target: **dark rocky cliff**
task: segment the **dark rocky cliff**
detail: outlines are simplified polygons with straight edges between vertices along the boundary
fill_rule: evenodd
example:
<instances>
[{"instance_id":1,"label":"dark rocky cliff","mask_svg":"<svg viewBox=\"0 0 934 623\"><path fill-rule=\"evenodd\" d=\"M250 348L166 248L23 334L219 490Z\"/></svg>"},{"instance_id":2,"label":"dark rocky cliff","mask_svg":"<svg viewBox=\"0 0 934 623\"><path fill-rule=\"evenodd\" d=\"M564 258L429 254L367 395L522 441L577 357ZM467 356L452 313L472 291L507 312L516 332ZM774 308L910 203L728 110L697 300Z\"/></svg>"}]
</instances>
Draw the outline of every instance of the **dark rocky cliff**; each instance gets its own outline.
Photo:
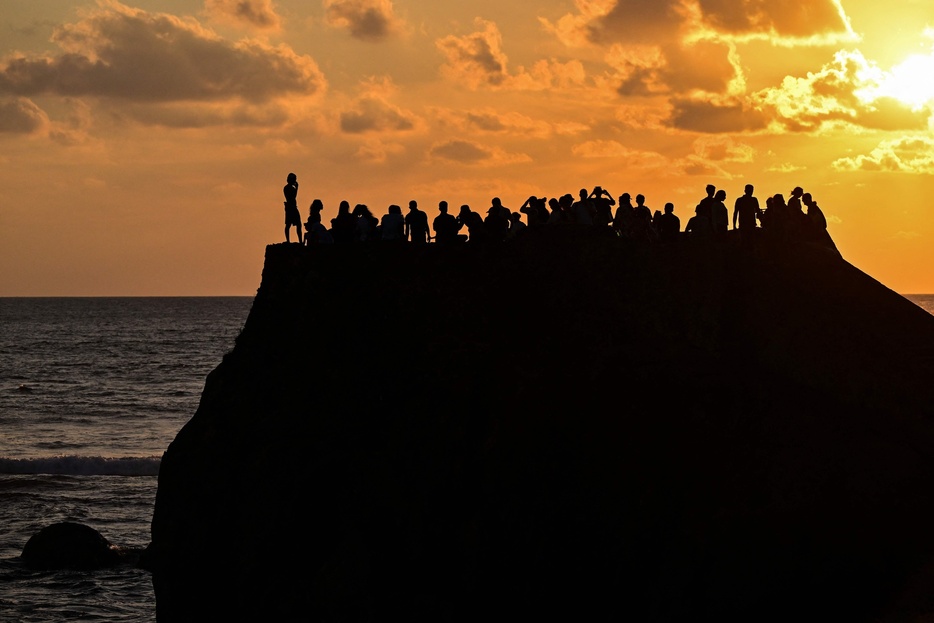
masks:
<instances>
[{"instance_id":1,"label":"dark rocky cliff","mask_svg":"<svg viewBox=\"0 0 934 623\"><path fill-rule=\"evenodd\" d=\"M800 620L901 621L934 609L934 318L824 248L759 243L747 249L732 238L721 244L638 245L572 228L558 228L496 246L414 247L377 244L307 248L280 243L267 247L261 286L237 344L207 379L200 407L163 455L147 565L152 569L160 623L215 620L312 621L462 621L572 617L577 620Z\"/></svg>"}]
</instances>

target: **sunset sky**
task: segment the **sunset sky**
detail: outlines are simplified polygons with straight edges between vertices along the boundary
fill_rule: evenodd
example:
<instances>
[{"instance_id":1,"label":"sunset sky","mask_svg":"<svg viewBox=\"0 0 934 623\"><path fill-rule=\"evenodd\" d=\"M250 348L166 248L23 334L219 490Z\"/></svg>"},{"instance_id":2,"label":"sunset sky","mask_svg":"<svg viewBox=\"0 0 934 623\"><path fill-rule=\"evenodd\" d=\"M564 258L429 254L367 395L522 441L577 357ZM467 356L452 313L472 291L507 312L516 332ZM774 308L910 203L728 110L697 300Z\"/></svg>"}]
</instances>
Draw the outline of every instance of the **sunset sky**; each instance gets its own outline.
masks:
<instances>
[{"instance_id":1,"label":"sunset sky","mask_svg":"<svg viewBox=\"0 0 934 623\"><path fill-rule=\"evenodd\" d=\"M284 240L282 189L289 171L297 174L303 219L313 198L323 200L325 222L335 215L340 200L367 204L377 216L414 198L433 220L439 199L485 212L494 196L516 210L530 194L553 197L601 184L614 195L643 193L653 211L672 201L684 225L709 182L726 191L728 207L750 182L760 199L801 186L813 195L828 218L830 232L845 259L898 293L934 293L934 2L927 0L542 0L536 2L404 0L3 0L0 26L0 296L253 295L260 282L265 245Z\"/></svg>"}]
</instances>

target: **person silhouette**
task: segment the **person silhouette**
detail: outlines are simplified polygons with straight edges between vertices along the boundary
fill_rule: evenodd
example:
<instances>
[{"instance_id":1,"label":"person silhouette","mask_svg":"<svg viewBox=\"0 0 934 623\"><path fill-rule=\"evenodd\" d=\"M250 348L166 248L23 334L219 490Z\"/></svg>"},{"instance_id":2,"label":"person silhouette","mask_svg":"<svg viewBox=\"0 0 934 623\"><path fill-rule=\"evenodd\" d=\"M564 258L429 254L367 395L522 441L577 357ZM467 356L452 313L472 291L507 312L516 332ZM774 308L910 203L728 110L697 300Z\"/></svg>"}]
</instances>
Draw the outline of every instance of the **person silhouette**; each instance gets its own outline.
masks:
<instances>
[{"instance_id":1,"label":"person silhouette","mask_svg":"<svg viewBox=\"0 0 934 623\"><path fill-rule=\"evenodd\" d=\"M467 228L468 232L468 240L472 242L481 242L485 240L486 236L484 220L480 213L472 210L468 204L461 205L457 219L460 225Z\"/></svg>"},{"instance_id":2,"label":"person silhouette","mask_svg":"<svg viewBox=\"0 0 934 623\"><path fill-rule=\"evenodd\" d=\"M405 215L405 237L415 244L427 244L430 239L429 227L427 214L419 209L415 200L409 200L409 213Z\"/></svg>"},{"instance_id":3,"label":"person silhouette","mask_svg":"<svg viewBox=\"0 0 934 623\"><path fill-rule=\"evenodd\" d=\"M709 240L713 235L713 228L711 219L703 204L699 203L695 208L695 215L688 220L684 230L692 239Z\"/></svg>"},{"instance_id":4,"label":"person silhouette","mask_svg":"<svg viewBox=\"0 0 934 623\"><path fill-rule=\"evenodd\" d=\"M297 202L298 183L296 174L290 172L287 177L287 182L283 189L285 199L284 203L285 215L285 230L284 230L286 242L290 242L290 232L291 226L295 226L299 245L302 243L302 224Z\"/></svg>"},{"instance_id":5,"label":"person silhouette","mask_svg":"<svg viewBox=\"0 0 934 623\"><path fill-rule=\"evenodd\" d=\"M521 219L521 214L518 212L514 212L510 214L509 223L509 228L506 235L506 240L512 240L522 235L528 227Z\"/></svg>"},{"instance_id":6,"label":"person silhouette","mask_svg":"<svg viewBox=\"0 0 934 623\"><path fill-rule=\"evenodd\" d=\"M652 214L650 208L645 205L645 197L641 194L637 194L636 199L636 205L632 212L632 216L630 222L631 237L634 239L649 242L653 241L657 239L657 233L652 224Z\"/></svg>"},{"instance_id":7,"label":"person silhouette","mask_svg":"<svg viewBox=\"0 0 934 623\"><path fill-rule=\"evenodd\" d=\"M808 239L828 247L836 251L837 249L827 229L827 221L825 216L821 209L810 193L803 193L801 200L807 208L807 213L806 211Z\"/></svg>"},{"instance_id":8,"label":"person silhouette","mask_svg":"<svg viewBox=\"0 0 934 623\"><path fill-rule=\"evenodd\" d=\"M545 197L539 198L533 195L524 202L519 211L527 216L528 227L534 229L546 223L550 215L546 205L546 201Z\"/></svg>"},{"instance_id":9,"label":"person silhouette","mask_svg":"<svg viewBox=\"0 0 934 623\"><path fill-rule=\"evenodd\" d=\"M593 203L589 197L589 191L585 188L579 189L579 199L572 204L571 211L575 223L586 225L593 225L596 214L596 209Z\"/></svg>"},{"instance_id":10,"label":"person silhouette","mask_svg":"<svg viewBox=\"0 0 934 623\"><path fill-rule=\"evenodd\" d=\"M753 195L754 187L752 184L746 184L744 188L744 194L739 197L735 200L732 218L733 224L733 229L739 229L742 235L746 235L757 228L757 219L761 219L762 213L759 204L758 198Z\"/></svg>"},{"instance_id":11,"label":"person silhouette","mask_svg":"<svg viewBox=\"0 0 934 623\"><path fill-rule=\"evenodd\" d=\"M589 197L595 207L594 225L603 226L609 226L613 219L612 208L617 203L610 193L598 185L599 186L595 186Z\"/></svg>"},{"instance_id":12,"label":"person silhouette","mask_svg":"<svg viewBox=\"0 0 934 623\"><path fill-rule=\"evenodd\" d=\"M565 221L565 216L558 198L553 197L548 200L549 214L546 223L550 225L561 223Z\"/></svg>"},{"instance_id":13,"label":"person silhouette","mask_svg":"<svg viewBox=\"0 0 934 623\"><path fill-rule=\"evenodd\" d=\"M500 241L504 240L509 228L509 216L511 212L502 206L501 201L498 197L494 197L491 206L487 211L487 215L484 219L484 224L485 234L488 240L493 241Z\"/></svg>"},{"instance_id":14,"label":"person silhouette","mask_svg":"<svg viewBox=\"0 0 934 623\"><path fill-rule=\"evenodd\" d=\"M623 193L619 198L619 202L612 224L612 226L619 236L626 238L632 238L632 226L634 211L631 200L631 195L628 193Z\"/></svg>"},{"instance_id":15,"label":"person silhouette","mask_svg":"<svg viewBox=\"0 0 934 623\"><path fill-rule=\"evenodd\" d=\"M365 204L356 204L352 212L355 219L354 240L360 242L376 240L378 221Z\"/></svg>"},{"instance_id":16,"label":"person silhouette","mask_svg":"<svg viewBox=\"0 0 934 623\"><path fill-rule=\"evenodd\" d=\"M725 191L721 189L716 191L714 196L714 200L711 204L711 215L713 230L715 234L726 234L729 228L729 219L728 210L725 204L727 196Z\"/></svg>"},{"instance_id":17,"label":"person silhouette","mask_svg":"<svg viewBox=\"0 0 934 623\"><path fill-rule=\"evenodd\" d=\"M660 241L665 242L671 242L676 240L680 234L680 218L674 214L674 207L673 203L669 202L664 205L664 212L658 216L657 223L657 229Z\"/></svg>"},{"instance_id":18,"label":"person silhouette","mask_svg":"<svg viewBox=\"0 0 934 623\"><path fill-rule=\"evenodd\" d=\"M388 213L383 216L380 223L380 239L384 241L395 241L400 242L405 240L404 219L399 205L393 204L388 207Z\"/></svg>"},{"instance_id":19,"label":"person silhouette","mask_svg":"<svg viewBox=\"0 0 934 623\"><path fill-rule=\"evenodd\" d=\"M448 213L448 205L447 201L439 201L439 214L433 221L432 225L435 233L435 241L439 244L447 244L458 241L458 233L462 226L458 222L456 217Z\"/></svg>"},{"instance_id":20,"label":"person silhouette","mask_svg":"<svg viewBox=\"0 0 934 623\"><path fill-rule=\"evenodd\" d=\"M807 236L807 232L809 228L808 218L803 209L801 200L804 190L800 187L795 187L791 192L787 209L789 221L789 227L790 233L796 237Z\"/></svg>"},{"instance_id":21,"label":"person silhouette","mask_svg":"<svg viewBox=\"0 0 934 623\"><path fill-rule=\"evenodd\" d=\"M331 234L334 242L340 244L353 242L355 237L356 223L356 217L351 212L348 200L344 200L339 203L338 213L331 221Z\"/></svg>"},{"instance_id":22,"label":"person silhouette","mask_svg":"<svg viewBox=\"0 0 934 623\"><path fill-rule=\"evenodd\" d=\"M311 246L312 242L312 236L316 236L320 238L320 231L318 231L318 225L321 225L321 212L323 209L323 202L319 199L314 199L310 205L308 217L304 225L304 238L306 245Z\"/></svg>"}]
</instances>

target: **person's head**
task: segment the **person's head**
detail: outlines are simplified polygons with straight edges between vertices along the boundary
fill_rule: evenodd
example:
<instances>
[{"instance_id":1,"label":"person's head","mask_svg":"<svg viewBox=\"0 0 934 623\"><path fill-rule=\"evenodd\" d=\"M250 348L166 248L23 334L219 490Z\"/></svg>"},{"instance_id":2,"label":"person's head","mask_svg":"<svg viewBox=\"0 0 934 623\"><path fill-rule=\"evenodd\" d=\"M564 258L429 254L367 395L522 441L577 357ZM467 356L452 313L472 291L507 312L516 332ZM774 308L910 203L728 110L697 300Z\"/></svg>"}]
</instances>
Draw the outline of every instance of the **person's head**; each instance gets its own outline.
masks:
<instances>
[{"instance_id":1,"label":"person's head","mask_svg":"<svg viewBox=\"0 0 934 623\"><path fill-rule=\"evenodd\" d=\"M706 187L706 192L708 196L713 196L716 190L716 186L712 184L708 184Z\"/></svg>"},{"instance_id":2,"label":"person's head","mask_svg":"<svg viewBox=\"0 0 934 623\"><path fill-rule=\"evenodd\" d=\"M754 186L751 184L746 184L744 188L746 196L747 195L751 195L754 191Z\"/></svg>"},{"instance_id":3,"label":"person's head","mask_svg":"<svg viewBox=\"0 0 934 623\"><path fill-rule=\"evenodd\" d=\"M287 177L287 182L289 183L293 183L297 182L297 178L295 173L289 173Z\"/></svg>"},{"instance_id":4,"label":"person's head","mask_svg":"<svg viewBox=\"0 0 934 623\"><path fill-rule=\"evenodd\" d=\"M499 197L494 197L492 200L492 206L495 207L500 207L501 205L501 201Z\"/></svg>"},{"instance_id":5,"label":"person's head","mask_svg":"<svg viewBox=\"0 0 934 623\"><path fill-rule=\"evenodd\" d=\"M645 197L641 194L637 194L636 198L636 202L639 206L643 205L645 201Z\"/></svg>"},{"instance_id":6,"label":"person's head","mask_svg":"<svg viewBox=\"0 0 934 623\"><path fill-rule=\"evenodd\" d=\"M779 205L784 205L785 201L784 196L780 193L774 195L773 199L773 203Z\"/></svg>"},{"instance_id":7,"label":"person's head","mask_svg":"<svg viewBox=\"0 0 934 623\"><path fill-rule=\"evenodd\" d=\"M599 196L603 195L604 192L601 186L600 187L599 185L594 187L593 191L594 195Z\"/></svg>"},{"instance_id":8,"label":"person's head","mask_svg":"<svg viewBox=\"0 0 934 623\"><path fill-rule=\"evenodd\" d=\"M399 205L395 204L391 204L388 208L388 212L392 214L401 214L401 208Z\"/></svg>"},{"instance_id":9,"label":"person's head","mask_svg":"<svg viewBox=\"0 0 934 623\"><path fill-rule=\"evenodd\" d=\"M340 202L339 207L339 212L342 213L348 213L350 210L349 202L345 200L344 200Z\"/></svg>"},{"instance_id":10,"label":"person's head","mask_svg":"<svg viewBox=\"0 0 934 623\"><path fill-rule=\"evenodd\" d=\"M721 189L716 192L715 197L718 201L724 201L726 198L726 192Z\"/></svg>"},{"instance_id":11,"label":"person's head","mask_svg":"<svg viewBox=\"0 0 934 623\"><path fill-rule=\"evenodd\" d=\"M443 200L439 202L439 209L440 213L445 214L447 213L448 209L448 204L447 202Z\"/></svg>"},{"instance_id":12,"label":"person's head","mask_svg":"<svg viewBox=\"0 0 934 623\"><path fill-rule=\"evenodd\" d=\"M471 212L471 210L468 204L464 204L460 206L460 213L463 214L467 214Z\"/></svg>"},{"instance_id":13,"label":"person's head","mask_svg":"<svg viewBox=\"0 0 934 623\"><path fill-rule=\"evenodd\" d=\"M409 210L413 210L417 209L417 201L415 200L410 200L408 204L408 206Z\"/></svg>"},{"instance_id":14,"label":"person's head","mask_svg":"<svg viewBox=\"0 0 934 623\"><path fill-rule=\"evenodd\" d=\"M666 214L670 214L674 212L674 207L673 203L669 202L664 205L664 211Z\"/></svg>"},{"instance_id":15,"label":"person's head","mask_svg":"<svg viewBox=\"0 0 934 623\"><path fill-rule=\"evenodd\" d=\"M631 200L631 195L628 193L623 193L620 197L620 203L624 203L628 204Z\"/></svg>"},{"instance_id":16,"label":"person's head","mask_svg":"<svg viewBox=\"0 0 934 623\"><path fill-rule=\"evenodd\" d=\"M791 196L795 197L799 197L803 194L803 189L800 187L795 187L791 192Z\"/></svg>"},{"instance_id":17,"label":"person's head","mask_svg":"<svg viewBox=\"0 0 934 623\"><path fill-rule=\"evenodd\" d=\"M812 196L810 193L803 193L801 199L804 204L809 206L813 203Z\"/></svg>"},{"instance_id":18,"label":"person's head","mask_svg":"<svg viewBox=\"0 0 934 623\"><path fill-rule=\"evenodd\" d=\"M579 191L579 195L581 199L585 199L588 197L589 193L587 189L582 187Z\"/></svg>"},{"instance_id":19,"label":"person's head","mask_svg":"<svg viewBox=\"0 0 934 623\"><path fill-rule=\"evenodd\" d=\"M553 197L548 200L548 205L552 208L550 209L555 210L559 208L560 206L558 199L554 197Z\"/></svg>"},{"instance_id":20,"label":"person's head","mask_svg":"<svg viewBox=\"0 0 934 623\"><path fill-rule=\"evenodd\" d=\"M512 212L509 217L512 222L520 222L521 220L521 213L517 212Z\"/></svg>"},{"instance_id":21,"label":"person's head","mask_svg":"<svg viewBox=\"0 0 934 623\"><path fill-rule=\"evenodd\" d=\"M310 210L319 212L323 210L323 204L322 200L318 199L314 199L311 204Z\"/></svg>"}]
</instances>

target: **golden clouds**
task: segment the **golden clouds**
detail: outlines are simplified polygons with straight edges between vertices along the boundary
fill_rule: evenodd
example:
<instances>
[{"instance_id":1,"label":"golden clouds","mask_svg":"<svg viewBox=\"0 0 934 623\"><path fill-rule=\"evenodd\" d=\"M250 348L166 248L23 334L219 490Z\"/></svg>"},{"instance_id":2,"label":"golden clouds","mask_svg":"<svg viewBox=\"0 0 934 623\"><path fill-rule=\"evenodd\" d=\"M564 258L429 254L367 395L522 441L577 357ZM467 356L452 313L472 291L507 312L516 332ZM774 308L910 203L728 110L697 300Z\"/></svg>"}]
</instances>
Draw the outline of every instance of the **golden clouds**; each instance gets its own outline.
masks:
<instances>
[{"instance_id":1,"label":"golden clouds","mask_svg":"<svg viewBox=\"0 0 934 623\"><path fill-rule=\"evenodd\" d=\"M510 153L499 147L485 145L472 141L458 139L440 142L433 145L429 150L429 158L462 164L488 167L527 162L531 161L531 157L522 153Z\"/></svg>"},{"instance_id":2,"label":"golden clouds","mask_svg":"<svg viewBox=\"0 0 934 623\"><path fill-rule=\"evenodd\" d=\"M441 70L442 75L448 80L473 89L487 88L504 90L533 91L555 88L570 88L584 84L586 77L583 64L577 60L562 62L551 59L542 59L534 63L531 68L519 67L516 72L511 74L508 68L508 59L502 48L503 36L495 23L478 18L474 21L480 30L464 36L449 35L436 41L437 48L447 59Z\"/></svg>"},{"instance_id":3,"label":"golden clouds","mask_svg":"<svg viewBox=\"0 0 934 623\"><path fill-rule=\"evenodd\" d=\"M49 119L46 113L30 100L24 97L19 97L0 102L0 133L28 134L37 133L49 126Z\"/></svg>"},{"instance_id":4,"label":"golden clouds","mask_svg":"<svg viewBox=\"0 0 934 623\"><path fill-rule=\"evenodd\" d=\"M355 38L366 41L380 41L393 34L400 32L404 29L404 24L394 13L393 6L391 0L324 0L324 5L327 23L333 27L345 29Z\"/></svg>"},{"instance_id":5,"label":"golden clouds","mask_svg":"<svg viewBox=\"0 0 934 623\"><path fill-rule=\"evenodd\" d=\"M926 136L915 136L883 141L868 154L841 158L832 163L833 168L839 171L882 171L929 175L934 174L934 139Z\"/></svg>"},{"instance_id":6,"label":"golden clouds","mask_svg":"<svg viewBox=\"0 0 934 623\"><path fill-rule=\"evenodd\" d=\"M910 106L889 98L867 100L859 94L871 91L877 83L878 69L858 51L841 50L835 53L832 61L819 70L800 78L787 76L779 87L764 90L756 95L762 106L773 111L772 123L785 131L817 131L833 125L845 125L888 130L925 129L930 115L930 110L912 110Z\"/></svg>"},{"instance_id":7,"label":"golden clouds","mask_svg":"<svg viewBox=\"0 0 934 623\"><path fill-rule=\"evenodd\" d=\"M281 18L277 13L271 0L205 0L204 12L209 18L235 26L251 28L262 30L277 30L281 25Z\"/></svg>"},{"instance_id":8,"label":"golden clouds","mask_svg":"<svg viewBox=\"0 0 934 623\"><path fill-rule=\"evenodd\" d=\"M304 98L316 96L326 89L326 80L311 57L297 55L287 46L273 46L253 39L229 43L192 19L134 9L110 0L84 13L82 20L56 28L52 40L64 51L57 55L15 55L0 63L0 94L24 96L78 96L123 102L130 116L138 120L182 127L241 121L251 124L280 124L286 117L285 108L275 105L276 100L286 96Z\"/></svg>"}]
</instances>

